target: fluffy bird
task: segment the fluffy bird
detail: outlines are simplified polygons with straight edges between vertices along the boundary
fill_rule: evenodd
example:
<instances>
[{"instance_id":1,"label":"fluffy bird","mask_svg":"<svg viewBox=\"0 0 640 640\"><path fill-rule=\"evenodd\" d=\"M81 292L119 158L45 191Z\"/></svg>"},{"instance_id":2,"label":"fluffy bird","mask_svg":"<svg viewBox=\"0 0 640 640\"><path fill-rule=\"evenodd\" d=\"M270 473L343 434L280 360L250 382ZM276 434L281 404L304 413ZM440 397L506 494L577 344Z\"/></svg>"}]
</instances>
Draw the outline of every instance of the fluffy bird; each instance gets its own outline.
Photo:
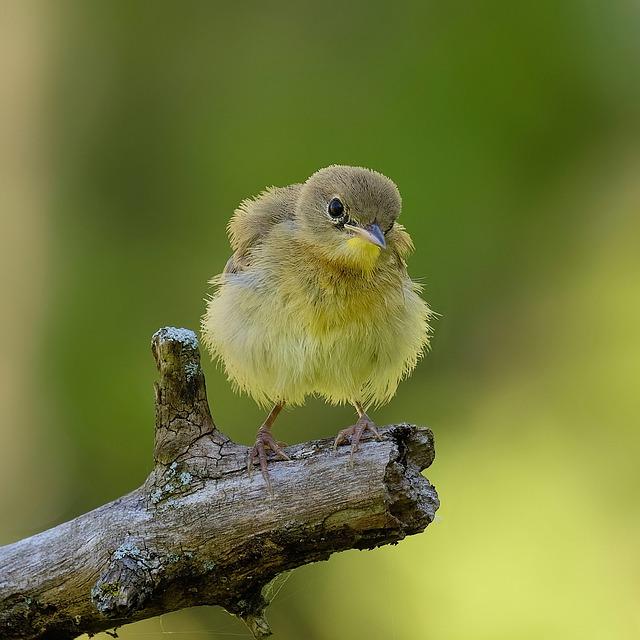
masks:
<instances>
[{"instance_id":1,"label":"fluffy bird","mask_svg":"<svg viewBox=\"0 0 640 640\"><path fill-rule=\"evenodd\" d=\"M272 408L257 433L255 444L249 451L249 471L258 462L268 487L267 450L289 459L272 433L273 422L285 404L301 405L307 395L319 395L332 404L352 403L358 414L356 423L338 433L334 446L350 441L352 456L366 430L379 434L365 410L389 402L401 380L412 371L428 344L430 309L419 293L422 288L407 275L405 259L413 248L411 238L397 219L401 210L401 197L395 183L380 173L365 168L335 165L317 171L303 183L267 189L254 198L242 201L227 227L233 252L222 273L211 280L216 288L209 300L202 322L203 341L215 358L221 361L234 387L251 395L262 407Z\"/></svg>"}]
</instances>

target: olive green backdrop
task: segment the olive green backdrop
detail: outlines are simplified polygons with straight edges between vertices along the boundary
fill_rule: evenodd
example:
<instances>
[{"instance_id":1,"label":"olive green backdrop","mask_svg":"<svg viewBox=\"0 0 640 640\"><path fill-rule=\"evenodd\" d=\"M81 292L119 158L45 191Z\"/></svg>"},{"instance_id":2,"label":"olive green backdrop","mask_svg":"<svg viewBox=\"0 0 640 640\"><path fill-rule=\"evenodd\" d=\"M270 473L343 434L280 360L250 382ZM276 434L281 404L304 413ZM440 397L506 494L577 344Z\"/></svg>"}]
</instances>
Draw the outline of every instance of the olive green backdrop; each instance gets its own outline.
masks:
<instances>
[{"instance_id":1,"label":"olive green backdrop","mask_svg":"<svg viewBox=\"0 0 640 640\"><path fill-rule=\"evenodd\" d=\"M401 219L416 241L409 268L438 314L431 352L375 420L428 424L435 431L438 456L428 474L443 500L437 519L426 533L374 552L349 552L299 570L277 584L269 616L278 638L381 640L631 639L640 635L640 508L640 178L640 10L634 1L444 2L3 2L2 95L8 106L2 117L3 250L0 307L3 336L0 407L0 544L27 536L111 500L141 483L152 463L154 367L149 338L163 324L198 328L210 277L222 269L229 255L225 224L238 202L268 186L300 181L322 166L341 162L375 168L397 181L405 202ZM243 625L218 609L196 609L138 623L118 632L125 639L249 637ZM213 418L232 438L249 444L262 416L250 399L234 395L218 367L204 359ZM276 429L289 442L330 435L351 422L351 411L310 400L304 408L285 412Z\"/></svg>"}]
</instances>

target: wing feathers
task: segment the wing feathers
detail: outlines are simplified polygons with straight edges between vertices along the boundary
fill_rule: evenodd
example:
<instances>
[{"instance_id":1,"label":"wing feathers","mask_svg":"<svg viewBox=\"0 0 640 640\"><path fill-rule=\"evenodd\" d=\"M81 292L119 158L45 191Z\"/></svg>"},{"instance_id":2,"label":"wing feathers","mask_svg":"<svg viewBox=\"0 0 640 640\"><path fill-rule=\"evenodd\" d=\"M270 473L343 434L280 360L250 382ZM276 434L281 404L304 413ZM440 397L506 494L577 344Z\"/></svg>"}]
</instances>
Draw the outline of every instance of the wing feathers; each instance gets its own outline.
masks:
<instances>
[{"instance_id":1,"label":"wing feathers","mask_svg":"<svg viewBox=\"0 0 640 640\"><path fill-rule=\"evenodd\" d=\"M254 198L243 200L235 211L228 225L228 233L234 253L227 263L224 273L237 273L248 267L248 260L251 249L260 244L269 233L278 223L293 219L297 198L302 185L296 184L285 187L272 187L264 191Z\"/></svg>"}]
</instances>

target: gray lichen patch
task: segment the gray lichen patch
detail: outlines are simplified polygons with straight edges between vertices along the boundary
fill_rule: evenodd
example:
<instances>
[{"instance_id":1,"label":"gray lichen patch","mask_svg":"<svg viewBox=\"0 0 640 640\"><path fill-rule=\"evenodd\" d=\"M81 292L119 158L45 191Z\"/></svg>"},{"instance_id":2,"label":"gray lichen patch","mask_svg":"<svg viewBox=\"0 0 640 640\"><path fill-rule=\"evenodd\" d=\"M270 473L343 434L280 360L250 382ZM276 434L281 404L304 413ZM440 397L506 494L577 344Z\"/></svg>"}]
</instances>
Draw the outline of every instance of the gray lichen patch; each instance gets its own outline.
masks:
<instances>
[{"instance_id":1,"label":"gray lichen patch","mask_svg":"<svg viewBox=\"0 0 640 640\"><path fill-rule=\"evenodd\" d=\"M155 478L154 487L149 494L149 499L152 505L157 505L163 501L175 496L182 496L195 491L203 486L202 482L188 470L182 469L178 463L174 461L163 471Z\"/></svg>"},{"instance_id":2,"label":"gray lichen patch","mask_svg":"<svg viewBox=\"0 0 640 640\"><path fill-rule=\"evenodd\" d=\"M191 381L200 371L200 365L196 362L187 362L184 367L185 372L187 381Z\"/></svg>"},{"instance_id":3,"label":"gray lichen patch","mask_svg":"<svg viewBox=\"0 0 640 640\"><path fill-rule=\"evenodd\" d=\"M189 348L196 350L198 347L198 340L196 334L191 330L185 328L165 327L158 330L152 337L152 342L162 339L166 339L178 342Z\"/></svg>"},{"instance_id":4,"label":"gray lichen patch","mask_svg":"<svg viewBox=\"0 0 640 640\"><path fill-rule=\"evenodd\" d=\"M125 542L115 551L113 555L113 559L117 560L122 559L128 557L132 558L139 562L142 562L144 558L143 552L138 548L138 546L130 542Z\"/></svg>"},{"instance_id":5,"label":"gray lichen patch","mask_svg":"<svg viewBox=\"0 0 640 640\"><path fill-rule=\"evenodd\" d=\"M209 573L215 570L217 566L217 565L214 561L208 560L204 562L203 561L202 567L205 573Z\"/></svg>"},{"instance_id":6,"label":"gray lichen patch","mask_svg":"<svg viewBox=\"0 0 640 640\"><path fill-rule=\"evenodd\" d=\"M91 598L98 611L104 615L111 617L116 617L130 613L144 606L157 584L162 567L159 556L154 552L140 546L132 541L126 541L113 552L109 565L106 570L101 576L91 590Z\"/></svg>"}]
</instances>

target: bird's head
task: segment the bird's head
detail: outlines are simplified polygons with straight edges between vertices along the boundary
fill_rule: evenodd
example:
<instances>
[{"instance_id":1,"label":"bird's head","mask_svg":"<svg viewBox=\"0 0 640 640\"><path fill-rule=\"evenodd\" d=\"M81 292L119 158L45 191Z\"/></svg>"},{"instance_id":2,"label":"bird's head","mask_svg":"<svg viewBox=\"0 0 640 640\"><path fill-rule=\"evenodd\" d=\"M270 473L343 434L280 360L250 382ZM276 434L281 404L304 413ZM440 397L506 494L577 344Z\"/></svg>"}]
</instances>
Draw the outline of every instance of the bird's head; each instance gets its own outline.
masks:
<instances>
[{"instance_id":1,"label":"bird's head","mask_svg":"<svg viewBox=\"0 0 640 640\"><path fill-rule=\"evenodd\" d=\"M401 197L395 184L382 174L365 168L339 165L334 165L315 172L303 185L296 207L296 217L303 239L314 251L330 262L356 270L369 271L374 269L382 253L394 247L394 224L401 211Z\"/></svg>"}]
</instances>

